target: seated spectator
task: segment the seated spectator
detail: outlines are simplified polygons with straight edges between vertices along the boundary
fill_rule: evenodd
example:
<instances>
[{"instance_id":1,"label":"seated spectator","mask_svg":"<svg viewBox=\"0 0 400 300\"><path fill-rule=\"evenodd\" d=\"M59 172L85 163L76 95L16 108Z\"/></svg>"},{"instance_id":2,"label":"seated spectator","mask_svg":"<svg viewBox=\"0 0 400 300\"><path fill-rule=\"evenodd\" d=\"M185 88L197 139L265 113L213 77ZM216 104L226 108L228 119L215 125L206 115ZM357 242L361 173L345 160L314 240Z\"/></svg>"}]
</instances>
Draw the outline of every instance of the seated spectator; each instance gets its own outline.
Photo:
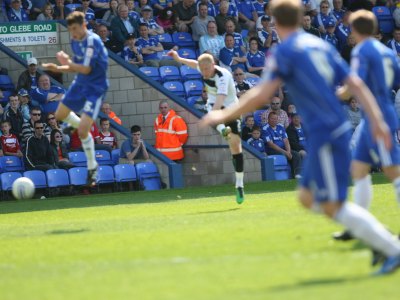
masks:
<instances>
[{"instance_id":1,"label":"seated spectator","mask_svg":"<svg viewBox=\"0 0 400 300\"><path fill-rule=\"evenodd\" d=\"M101 118L100 121L100 127L101 129L99 133L100 144L107 145L111 147L112 149L116 149L117 147L117 140L115 136L111 131L110 133L110 123L108 119L106 118Z\"/></svg>"},{"instance_id":2,"label":"seated spectator","mask_svg":"<svg viewBox=\"0 0 400 300\"><path fill-rule=\"evenodd\" d=\"M294 114L292 117L292 121L286 130L291 148L293 150L297 151L300 155L303 160L305 158L307 154L305 148L306 150L306 138L303 127L302 128L301 120L300 116L298 114Z\"/></svg>"},{"instance_id":3,"label":"seated spectator","mask_svg":"<svg viewBox=\"0 0 400 300\"><path fill-rule=\"evenodd\" d=\"M99 131L95 123L94 122L90 130L90 134L91 134L94 140L95 144L95 150L105 150L111 153L112 149L108 145L104 145L100 143L100 136ZM76 130L71 133L70 138L70 151L83 151L81 141L78 135L78 130Z\"/></svg>"},{"instance_id":4,"label":"seated spectator","mask_svg":"<svg viewBox=\"0 0 400 300\"><path fill-rule=\"evenodd\" d=\"M218 63L220 50L225 46L224 38L217 33L217 26L215 22L216 21L209 21L207 27L207 34L200 37L199 45L200 51L201 54L206 53L213 55L214 59L215 62Z\"/></svg>"},{"instance_id":5,"label":"seated spectator","mask_svg":"<svg viewBox=\"0 0 400 300\"><path fill-rule=\"evenodd\" d=\"M85 15L85 19L87 28L90 30L95 30L97 25L96 22L95 14L94 10L89 7L91 0L81 0L82 4L82 7L79 7L75 10L83 12Z\"/></svg>"},{"instance_id":6,"label":"seated spectator","mask_svg":"<svg viewBox=\"0 0 400 300\"><path fill-rule=\"evenodd\" d=\"M289 125L292 121L292 117L297 114L297 110L295 105L293 104L288 104L287 109L287 113L289 120Z\"/></svg>"},{"instance_id":7,"label":"seated spectator","mask_svg":"<svg viewBox=\"0 0 400 300\"><path fill-rule=\"evenodd\" d=\"M118 16L112 19L110 29L112 32L112 37L116 45L122 48L129 34L133 34L137 36L137 31L138 27L137 23L133 18L128 16L128 7L121 3L118 7Z\"/></svg>"},{"instance_id":8,"label":"seated spectator","mask_svg":"<svg viewBox=\"0 0 400 300\"><path fill-rule=\"evenodd\" d=\"M282 125L286 129L289 125L289 119L287 113L282 109L281 108L282 102L280 98L278 97L274 97L271 102L271 107L268 109L262 114L261 118L263 125L264 125L267 120L270 113L270 112L274 112L278 117L278 124Z\"/></svg>"},{"instance_id":9,"label":"seated spectator","mask_svg":"<svg viewBox=\"0 0 400 300\"><path fill-rule=\"evenodd\" d=\"M54 12L53 14L53 18L56 20L64 20L66 17L70 12L70 11L65 5L65 0L54 0L55 4L53 8Z\"/></svg>"},{"instance_id":10,"label":"seated spectator","mask_svg":"<svg viewBox=\"0 0 400 300\"><path fill-rule=\"evenodd\" d=\"M2 134L0 138L2 153L3 151L3 155L10 156L24 157L23 156L18 139L18 137L14 134L10 132L11 126L10 122L8 121L2 121L1 124L1 130Z\"/></svg>"},{"instance_id":11,"label":"seated spectator","mask_svg":"<svg viewBox=\"0 0 400 300\"><path fill-rule=\"evenodd\" d=\"M229 33L225 33L225 47L221 49L219 56L220 64L223 67L233 72L235 69L240 67L242 70L246 70L247 59L245 55L239 47L235 47L235 43L234 36Z\"/></svg>"},{"instance_id":12,"label":"seated spectator","mask_svg":"<svg viewBox=\"0 0 400 300\"><path fill-rule=\"evenodd\" d=\"M237 67L234 71L233 73L235 82L237 97L239 97L242 95L251 88L253 87L253 84L249 82L245 79L245 72L241 67Z\"/></svg>"},{"instance_id":13,"label":"seated spectator","mask_svg":"<svg viewBox=\"0 0 400 300\"><path fill-rule=\"evenodd\" d=\"M50 146L52 151L52 153L54 160L55 165L59 168L67 170L75 166L70 162L68 155L68 152L65 144L63 141L63 135L61 131L57 129L53 129L51 132L50 142Z\"/></svg>"},{"instance_id":14,"label":"seated spectator","mask_svg":"<svg viewBox=\"0 0 400 300\"><path fill-rule=\"evenodd\" d=\"M252 129L251 133L251 137L247 140L247 143L254 148L265 155L266 155L265 148L264 140L261 137L261 130L259 126L254 126Z\"/></svg>"},{"instance_id":15,"label":"seated spectator","mask_svg":"<svg viewBox=\"0 0 400 300\"><path fill-rule=\"evenodd\" d=\"M329 14L329 2L326 0L324 0L320 2L320 12L314 17L312 25L319 30L322 35L326 32L326 25L327 25L329 21L333 21L335 24L335 22Z\"/></svg>"},{"instance_id":16,"label":"seated spectator","mask_svg":"<svg viewBox=\"0 0 400 300\"><path fill-rule=\"evenodd\" d=\"M346 11L343 7L343 0L333 0L333 8L330 14L330 15L334 20L336 23L337 24L341 23L345 17Z\"/></svg>"},{"instance_id":17,"label":"seated spectator","mask_svg":"<svg viewBox=\"0 0 400 300\"><path fill-rule=\"evenodd\" d=\"M350 64L351 57L351 53L356 44L354 37L351 33L348 37L347 42L347 43L342 49L340 53L343 59L349 64Z\"/></svg>"},{"instance_id":18,"label":"seated spectator","mask_svg":"<svg viewBox=\"0 0 400 300\"><path fill-rule=\"evenodd\" d=\"M146 6L151 5L151 0L139 0L138 2L137 0L138 6L135 5L135 11L140 14L141 13L141 9Z\"/></svg>"},{"instance_id":19,"label":"seated spectator","mask_svg":"<svg viewBox=\"0 0 400 300\"><path fill-rule=\"evenodd\" d=\"M7 17L9 22L18 22L29 21L29 17L27 11L23 8L21 4L21 0L11 0L10 8L7 12Z\"/></svg>"},{"instance_id":20,"label":"seated spectator","mask_svg":"<svg viewBox=\"0 0 400 300\"><path fill-rule=\"evenodd\" d=\"M236 3L239 14L239 22L243 28L245 28L250 31L255 31L256 22L258 17L257 12L254 7L253 2L250 0L237 0Z\"/></svg>"},{"instance_id":21,"label":"seated spectator","mask_svg":"<svg viewBox=\"0 0 400 300\"><path fill-rule=\"evenodd\" d=\"M273 21L273 17L269 6L269 2L267 3L265 3L263 8L264 12L264 14L258 17L256 24L256 27L257 31L262 29L263 28L262 23L261 21L263 16L268 16L271 21L270 22L270 27L273 29L275 29L275 25Z\"/></svg>"},{"instance_id":22,"label":"seated spectator","mask_svg":"<svg viewBox=\"0 0 400 300\"><path fill-rule=\"evenodd\" d=\"M43 132L45 125L42 121L39 120L34 122L34 134L29 137L26 142L25 153L24 157L25 159L25 166L27 170L40 170L45 171L55 168L55 163L54 159L53 152L50 146L49 139L45 136Z\"/></svg>"},{"instance_id":23,"label":"seated spectator","mask_svg":"<svg viewBox=\"0 0 400 300\"><path fill-rule=\"evenodd\" d=\"M207 26L208 25L210 21L215 21L214 17L208 15L208 7L206 3L200 3L198 7L199 7L198 11L198 15L196 16L195 17L191 26L192 32L192 37L195 42L199 41L201 37L207 34L208 33Z\"/></svg>"},{"instance_id":24,"label":"seated spectator","mask_svg":"<svg viewBox=\"0 0 400 300\"><path fill-rule=\"evenodd\" d=\"M337 38L335 34L335 32L336 26L335 28L335 23L332 18L325 26L325 33L322 33L320 37L329 43L335 48L338 49L339 47L339 43Z\"/></svg>"},{"instance_id":25,"label":"seated spectator","mask_svg":"<svg viewBox=\"0 0 400 300\"><path fill-rule=\"evenodd\" d=\"M348 104L344 106L345 111L348 118L352 126L353 130L354 131L361 121L362 115L360 108L359 109L357 101L355 98L351 98Z\"/></svg>"},{"instance_id":26,"label":"seated spectator","mask_svg":"<svg viewBox=\"0 0 400 300\"><path fill-rule=\"evenodd\" d=\"M133 164L149 160L149 155L147 151L143 141L141 138L141 129L139 125L135 125L131 127L131 137L123 142L120 150L120 154L119 163L122 164L124 163Z\"/></svg>"},{"instance_id":27,"label":"seated spectator","mask_svg":"<svg viewBox=\"0 0 400 300\"><path fill-rule=\"evenodd\" d=\"M22 128L24 121L23 115L20 109L20 104L19 99L17 95L14 94L9 97L9 102L5 109L3 113L2 120L5 121L9 122L10 126L9 132L14 135L20 140L22 137Z\"/></svg>"},{"instance_id":28,"label":"seated spectator","mask_svg":"<svg viewBox=\"0 0 400 300\"><path fill-rule=\"evenodd\" d=\"M122 125L122 122L120 118L112 111L111 106L109 103L105 102L104 101L101 107L101 111L109 117L107 118L109 118L117 123L117 124Z\"/></svg>"},{"instance_id":29,"label":"seated spectator","mask_svg":"<svg viewBox=\"0 0 400 300\"><path fill-rule=\"evenodd\" d=\"M116 17L118 16L118 0L112 0L107 4L109 5L109 9L105 12L100 23L105 25L109 28L110 28L112 20ZM98 27L97 30L99 30Z\"/></svg>"},{"instance_id":30,"label":"seated spectator","mask_svg":"<svg viewBox=\"0 0 400 300\"><path fill-rule=\"evenodd\" d=\"M134 35L129 35L126 42L126 46L124 48L122 52L122 56L126 62L127 62L135 66L139 67L143 66L143 57L141 53L140 52L140 47L136 47L135 44L137 41Z\"/></svg>"},{"instance_id":31,"label":"seated spectator","mask_svg":"<svg viewBox=\"0 0 400 300\"><path fill-rule=\"evenodd\" d=\"M258 18L264 16L265 14L265 9L264 11L265 4L268 4L263 0L257 0L253 2L254 7L257 13Z\"/></svg>"},{"instance_id":32,"label":"seated spectator","mask_svg":"<svg viewBox=\"0 0 400 300\"><path fill-rule=\"evenodd\" d=\"M54 12L52 5L49 3L48 3L44 5L41 12L38 16L36 20L39 21L46 21L53 20L53 16Z\"/></svg>"},{"instance_id":33,"label":"seated spectator","mask_svg":"<svg viewBox=\"0 0 400 300\"><path fill-rule=\"evenodd\" d=\"M321 37L321 35L320 31L316 28L312 26L311 21L311 15L308 13L303 16L303 30L308 33L314 35L318 37Z\"/></svg>"},{"instance_id":34,"label":"seated spectator","mask_svg":"<svg viewBox=\"0 0 400 300\"><path fill-rule=\"evenodd\" d=\"M269 16L265 16L263 17L262 18L262 28L258 33L258 38L261 45L262 49L264 52L268 50L274 43L278 43L279 41L278 35L277 35L276 31L271 28L270 24L270 20Z\"/></svg>"},{"instance_id":35,"label":"seated spectator","mask_svg":"<svg viewBox=\"0 0 400 300\"><path fill-rule=\"evenodd\" d=\"M235 5L230 5L228 0L223 0L220 2L219 13L215 18L219 35L222 35L226 33L226 23L229 19L230 20L234 23L234 29L237 33L241 33L241 28L238 22L238 12Z\"/></svg>"},{"instance_id":36,"label":"seated spectator","mask_svg":"<svg viewBox=\"0 0 400 300\"><path fill-rule=\"evenodd\" d=\"M56 101L60 101L64 95L65 94L65 90L59 86L51 85L50 78L47 74L44 74L39 77L38 87L30 92L32 103L34 105L38 105L42 106L50 102Z\"/></svg>"},{"instance_id":37,"label":"seated spectator","mask_svg":"<svg viewBox=\"0 0 400 300\"><path fill-rule=\"evenodd\" d=\"M57 130L61 132L62 132L62 129L60 125L56 119L54 113L49 113L47 116L47 125L49 126L49 130ZM70 137L68 134L64 134L62 135L63 139L63 143L66 145L69 145L70 141Z\"/></svg>"},{"instance_id":38,"label":"seated spectator","mask_svg":"<svg viewBox=\"0 0 400 300\"><path fill-rule=\"evenodd\" d=\"M35 127L34 126L35 122L41 120L41 109L38 107L32 107L30 111L30 119L22 124L22 145L25 145L27 141L30 136L34 135L35 131ZM44 135L48 138L49 141L50 137L50 133L51 131L48 125L44 123L43 127L44 127L43 131Z\"/></svg>"},{"instance_id":39,"label":"seated spectator","mask_svg":"<svg viewBox=\"0 0 400 300\"><path fill-rule=\"evenodd\" d=\"M255 37L251 37L249 41L249 50L246 55L247 59L247 68L249 72L255 75L260 76L261 76L263 70L265 65L265 56L264 52L260 51L258 48L258 39Z\"/></svg>"},{"instance_id":40,"label":"seated spectator","mask_svg":"<svg viewBox=\"0 0 400 300\"><path fill-rule=\"evenodd\" d=\"M234 46L236 47L240 47L241 51L246 54L246 50L242 35L236 31L235 23L230 19L228 19L225 24L225 28L226 32L224 36L225 39L226 34L231 34L234 38Z\"/></svg>"},{"instance_id":41,"label":"seated spectator","mask_svg":"<svg viewBox=\"0 0 400 300\"><path fill-rule=\"evenodd\" d=\"M173 8L175 12L177 18L176 27L179 32L188 32L190 31L190 27L194 20L194 19L197 14L197 10L195 5L194 4L195 0L182 0L173 6Z\"/></svg>"},{"instance_id":42,"label":"seated spectator","mask_svg":"<svg viewBox=\"0 0 400 300\"><path fill-rule=\"evenodd\" d=\"M205 114L208 112L207 109L207 104L208 96L207 91L205 87L203 87L202 93L201 95L196 101L193 105L194 108Z\"/></svg>"},{"instance_id":43,"label":"seated spectator","mask_svg":"<svg viewBox=\"0 0 400 300\"><path fill-rule=\"evenodd\" d=\"M148 28L149 32L148 34L151 36L162 34L164 33L164 31L162 27L153 19L152 14L153 10L150 6L146 6L141 9L141 14L142 16L139 20L139 24L146 24Z\"/></svg>"},{"instance_id":44,"label":"seated spectator","mask_svg":"<svg viewBox=\"0 0 400 300\"><path fill-rule=\"evenodd\" d=\"M275 112L271 112L268 117L268 124L264 125L262 129L262 136L265 141L266 147L266 151L268 155L285 155L289 162L291 166L292 171L292 175L296 178L300 178L301 158L300 154L298 152L291 149L287 134L285 129L282 125L278 124L278 117Z\"/></svg>"},{"instance_id":45,"label":"seated spectator","mask_svg":"<svg viewBox=\"0 0 400 300\"><path fill-rule=\"evenodd\" d=\"M95 13L95 19L100 19L104 16L105 12L109 9L109 0L89 0L91 1L90 5L94 11Z\"/></svg>"},{"instance_id":46,"label":"seated spectator","mask_svg":"<svg viewBox=\"0 0 400 300\"><path fill-rule=\"evenodd\" d=\"M32 57L27 59L27 62L28 68L19 75L17 86L17 90L24 89L25 89L29 92L31 89L35 89L38 87L38 83L40 75L37 71L37 67L38 63L36 58Z\"/></svg>"},{"instance_id":47,"label":"seated spectator","mask_svg":"<svg viewBox=\"0 0 400 300\"><path fill-rule=\"evenodd\" d=\"M173 9L169 7L167 7L160 11L157 17L156 18L156 22L163 28L164 32L171 34L176 31L176 26L175 28L176 20L176 15Z\"/></svg>"},{"instance_id":48,"label":"seated spectator","mask_svg":"<svg viewBox=\"0 0 400 300\"><path fill-rule=\"evenodd\" d=\"M335 31L335 35L338 41L338 48L340 52L347 44L347 41L350 34L351 34L351 30L349 22L349 18L351 14L350 10L344 14L344 15L341 23L338 24Z\"/></svg>"},{"instance_id":49,"label":"seated spectator","mask_svg":"<svg viewBox=\"0 0 400 300\"><path fill-rule=\"evenodd\" d=\"M157 11L155 12L160 12L167 8L171 8L173 7L174 1L172 0L156 0L152 1L153 5L153 8Z\"/></svg>"},{"instance_id":50,"label":"seated spectator","mask_svg":"<svg viewBox=\"0 0 400 300\"><path fill-rule=\"evenodd\" d=\"M400 28L395 28L393 32L393 38L387 42L387 46L398 56L400 56Z\"/></svg>"},{"instance_id":51,"label":"seated spectator","mask_svg":"<svg viewBox=\"0 0 400 300\"><path fill-rule=\"evenodd\" d=\"M157 52L163 51L164 49L162 45L157 38L149 36L149 30L147 24L140 24L139 29L140 36L137 41L136 44L137 47L140 47L144 62L147 66L156 67L164 66L169 65L179 66L179 64L173 60L163 59L160 60L157 55Z\"/></svg>"},{"instance_id":52,"label":"seated spectator","mask_svg":"<svg viewBox=\"0 0 400 300\"><path fill-rule=\"evenodd\" d=\"M46 5L48 1L46 0L29 0L31 3L31 5L27 11L30 20L36 20L39 14L41 14L44 6Z\"/></svg>"},{"instance_id":53,"label":"seated spectator","mask_svg":"<svg viewBox=\"0 0 400 300\"><path fill-rule=\"evenodd\" d=\"M251 134L255 125L254 115L247 115L245 118L245 126L242 128L241 137L243 141L247 141L251 138ZM264 151L265 153L265 148Z\"/></svg>"},{"instance_id":54,"label":"seated spectator","mask_svg":"<svg viewBox=\"0 0 400 300\"><path fill-rule=\"evenodd\" d=\"M122 44L116 43L114 39L110 39L110 34L108 29L105 25L101 24L100 23L97 27L97 33L101 39L106 48L110 50L115 53L119 53L123 50L123 46L120 45Z\"/></svg>"},{"instance_id":55,"label":"seated spectator","mask_svg":"<svg viewBox=\"0 0 400 300\"><path fill-rule=\"evenodd\" d=\"M127 0L126 3L126 4L128 8L128 15L129 17L134 19L137 22L139 22L140 16L140 12L139 14L136 10L135 12L135 1L133 0Z\"/></svg>"}]
</instances>

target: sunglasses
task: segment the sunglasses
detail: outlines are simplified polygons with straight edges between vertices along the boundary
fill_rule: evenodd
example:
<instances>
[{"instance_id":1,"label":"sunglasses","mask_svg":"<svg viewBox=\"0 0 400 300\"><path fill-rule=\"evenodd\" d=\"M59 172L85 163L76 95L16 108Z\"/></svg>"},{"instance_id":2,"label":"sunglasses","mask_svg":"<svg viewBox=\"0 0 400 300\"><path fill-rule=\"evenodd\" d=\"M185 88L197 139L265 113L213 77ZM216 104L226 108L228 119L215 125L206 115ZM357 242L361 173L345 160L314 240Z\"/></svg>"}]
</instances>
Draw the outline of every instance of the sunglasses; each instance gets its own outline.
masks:
<instances>
[{"instance_id":1,"label":"sunglasses","mask_svg":"<svg viewBox=\"0 0 400 300\"><path fill-rule=\"evenodd\" d=\"M281 103L272 103L272 105L279 105Z\"/></svg>"},{"instance_id":2,"label":"sunglasses","mask_svg":"<svg viewBox=\"0 0 400 300\"><path fill-rule=\"evenodd\" d=\"M55 118L56 117L51 117L46 120L54 120Z\"/></svg>"},{"instance_id":3,"label":"sunglasses","mask_svg":"<svg viewBox=\"0 0 400 300\"><path fill-rule=\"evenodd\" d=\"M32 113L32 116L41 116L41 114L39 113Z\"/></svg>"},{"instance_id":4,"label":"sunglasses","mask_svg":"<svg viewBox=\"0 0 400 300\"><path fill-rule=\"evenodd\" d=\"M35 127L35 129L43 129L45 127Z\"/></svg>"},{"instance_id":5,"label":"sunglasses","mask_svg":"<svg viewBox=\"0 0 400 300\"><path fill-rule=\"evenodd\" d=\"M244 75L244 73L238 73L233 75L236 75L234 76Z\"/></svg>"},{"instance_id":6,"label":"sunglasses","mask_svg":"<svg viewBox=\"0 0 400 300\"><path fill-rule=\"evenodd\" d=\"M55 138L62 138L62 135L55 135Z\"/></svg>"}]
</instances>

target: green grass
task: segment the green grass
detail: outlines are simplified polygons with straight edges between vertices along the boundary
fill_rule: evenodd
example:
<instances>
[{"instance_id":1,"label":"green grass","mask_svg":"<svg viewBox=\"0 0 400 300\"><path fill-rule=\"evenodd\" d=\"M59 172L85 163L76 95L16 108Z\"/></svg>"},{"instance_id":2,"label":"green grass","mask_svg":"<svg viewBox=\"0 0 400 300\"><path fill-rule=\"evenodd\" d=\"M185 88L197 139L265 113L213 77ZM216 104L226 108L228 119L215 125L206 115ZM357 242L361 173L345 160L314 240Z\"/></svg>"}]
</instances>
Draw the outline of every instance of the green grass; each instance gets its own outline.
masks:
<instances>
[{"instance_id":1,"label":"green grass","mask_svg":"<svg viewBox=\"0 0 400 300\"><path fill-rule=\"evenodd\" d=\"M0 299L135 299L139 300L154 299L208 299L228 300L239 299L398 299L400 273L378 278L370 276L370 252L360 242L340 243L331 241L330 234L341 228L321 216L316 216L302 209L295 199L294 182L248 184L245 204L236 205L232 186L207 187L150 192L118 193L88 196L24 201L0 202ZM374 176L375 198L371 209L386 225L398 231L400 212L395 202L392 187L380 176Z\"/></svg>"}]
</instances>

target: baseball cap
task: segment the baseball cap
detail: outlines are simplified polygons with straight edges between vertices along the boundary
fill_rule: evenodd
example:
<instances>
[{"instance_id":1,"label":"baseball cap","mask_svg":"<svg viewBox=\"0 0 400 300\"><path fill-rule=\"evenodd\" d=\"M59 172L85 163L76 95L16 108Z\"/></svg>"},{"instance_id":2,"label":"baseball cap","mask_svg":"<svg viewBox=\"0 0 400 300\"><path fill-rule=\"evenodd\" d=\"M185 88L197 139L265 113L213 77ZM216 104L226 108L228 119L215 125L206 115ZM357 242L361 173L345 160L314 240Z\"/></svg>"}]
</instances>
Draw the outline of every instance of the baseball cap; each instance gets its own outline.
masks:
<instances>
[{"instance_id":1,"label":"baseball cap","mask_svg":"<svg viewBox=\"0 0 400 300\"><path fill-rule=\"evenodd\" d=\"M33 65L31 64L37 65L38 63L37 64L37 59L33 57L29 58L28 57L27 64L29 65Z\"/></svg>"},{"instance_id":2,"label":"baseball cap","mask_svg":"<svg viewBox=\"0 0 400 300\"><path fill-rule=\"evenodd\" d=\"M152 11L152 8L149 6L148 5L144 6L141 10L142 11Z\"/></svg>"},{"instance_id":3,"label":"baseball cap","mask_svg":"<svg viewBox=\"0 0 400 300\"><path fill-rule=\"evenodd\" d=\"M129 39L134 39L135 37L135 35L131 33L129 34L128 34L126 39L128 40Z\"/></svg>"},{"instance_id":4,"label":"baseball cap","mask_svg":"<svg viewBox=\"0 0 400 300\"><path fill-rule=\"evenodd\" d=\"M27 90L22 88L23 89L21 89L18 91L18 95L23 96L28 96L29 95Z\"/></svg>"},{"instance_id":5,"label":"baseball cap","mask_svg":"<svg viewBox=\"0 0 400 300\"><path fill-rule=\"evenodd\" d=\"M334 27L335 25L335 21L333 19L329 19L329 21L327 23L326 27Z\"/></svg>"}]
</instances>

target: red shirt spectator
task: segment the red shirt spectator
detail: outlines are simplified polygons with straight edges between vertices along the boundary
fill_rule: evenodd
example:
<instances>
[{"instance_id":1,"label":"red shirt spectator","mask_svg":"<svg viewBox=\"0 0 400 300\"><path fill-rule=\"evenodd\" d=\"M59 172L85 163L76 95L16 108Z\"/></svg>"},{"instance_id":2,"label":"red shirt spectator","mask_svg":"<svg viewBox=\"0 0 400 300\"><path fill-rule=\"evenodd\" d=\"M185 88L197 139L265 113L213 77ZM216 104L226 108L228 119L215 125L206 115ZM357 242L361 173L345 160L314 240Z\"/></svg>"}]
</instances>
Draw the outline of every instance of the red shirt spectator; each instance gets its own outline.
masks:
<instances>
[{"instance_id":1,"label":"red shirt spectator","mask_svg":"<svg viewBox=\"0 0 400 300\"><path fill-rule=\"evenodd\" d=\"M71 150L75 151L82 148L81 140L80 139L78 135L78 131L76 130L71 134L71 138L70 145ZM96 145L100 143L100 138L99 131L96 125L94 123L91 128L90 133L95 141Z\"/></svg>"}]
</instances>

